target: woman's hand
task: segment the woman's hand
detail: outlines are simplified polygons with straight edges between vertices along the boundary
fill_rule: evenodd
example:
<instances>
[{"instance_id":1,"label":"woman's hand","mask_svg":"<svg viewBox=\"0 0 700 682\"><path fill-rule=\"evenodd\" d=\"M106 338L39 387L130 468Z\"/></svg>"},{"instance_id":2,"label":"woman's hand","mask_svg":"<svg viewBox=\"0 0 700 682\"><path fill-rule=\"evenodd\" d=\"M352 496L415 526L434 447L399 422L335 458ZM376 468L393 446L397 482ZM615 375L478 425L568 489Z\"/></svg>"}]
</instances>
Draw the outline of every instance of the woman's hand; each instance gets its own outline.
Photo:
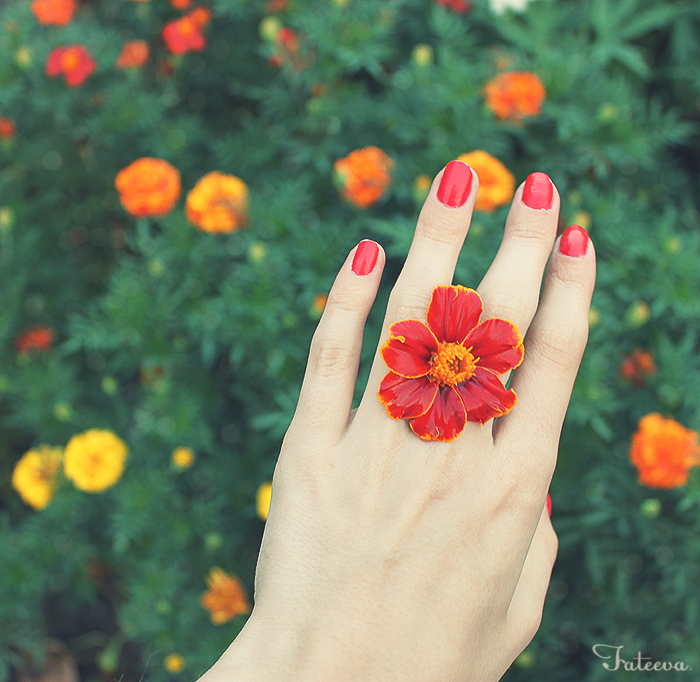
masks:
<instances>
[{"instance_id":1,"label":"woman's hand","mask_svg":"<svg viewBox=\"0 0 700 682\"><path fill-rule=\"evenodd\" d=\"M595 278L594 247L580 228L571 228L555 243L560 198L547 177L537 172L516 191L498 254L478 288L484 303L484 317L503 317L515 323L526 338L524 363L514 371L511 384L519 397L516 407L504 417L481 424L470 422L453 442L428 442L414 434L406 421L391 420L376 394L388 368L377 350L362 402L351 412L365 319L375 298L386 257L380 247L373 270L361 276L352 271L357 249L352 250L337 276L313 340L296 412L283 443L273 480L274 492L257 568L254 610L240 635L203 680L239 682L457 682L498 680L537 631L558 543L544 504L555 466L560 432L587 336L589 306ZM450 284L469 225L478 187L477 174L452 162L437 175L419 218L411 249L388 303L380 344L387 340L391 323L408 318L424 320L434 287ZM540 286L547 265L541 300Z\"/></svg>"}]
</instances>

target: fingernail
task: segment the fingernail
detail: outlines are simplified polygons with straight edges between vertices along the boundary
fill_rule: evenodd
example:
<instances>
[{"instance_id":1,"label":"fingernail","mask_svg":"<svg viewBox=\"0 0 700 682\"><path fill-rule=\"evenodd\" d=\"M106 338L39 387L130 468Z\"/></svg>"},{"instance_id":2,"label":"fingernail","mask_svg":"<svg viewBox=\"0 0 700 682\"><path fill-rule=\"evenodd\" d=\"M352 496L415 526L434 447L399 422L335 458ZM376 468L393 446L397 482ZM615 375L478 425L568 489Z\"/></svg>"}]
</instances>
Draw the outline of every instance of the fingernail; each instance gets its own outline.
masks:
<instances>
[{"instance_id":1,"label":"fingernail","mask_svg":"<svg viewBox=\"0 0 700 682\"><path fill-rule=\"evenodd\" d=\"M534 172L528 176L523 189L522 200L529 208L536 209L543 209L547 210L551 208L553 197L553 184L550 178L544 173L538 172Z\"/></svg>"},{"instance_id":2,"label":"fingernail","mask_svg":"<svg viewBox=\"0 0 700 682\"><path fill-rule=\"evenodd\" d=\"M471 167L462 161L454 160L447 164L443 173L437 192L437 197L440 202L446 206L455 208L460 207L465 203L470 193L472 182L472 174Z\"/></svg>"},{"instance_id":3,"label":"fingernail","mask_svg":"<svg viewBox=\"0 0 700 682\"><path fill-rule=\"evenodd\" d=\"M370 274L373 271L376 264L379 251L378 244L371 240L362 240L358 246L353 259L352 270L355 274L362 276Z\"/></svg>"},{"instance_id":4,"label":"fingernail","mask_svg":"<svg viewBox=\"0 0 700 682\"><path fill-rule=\"evenodd\" d=\"M546 500L546 504L549 516L551 517L552 509L551 498L549 493L548 492Z\"/></svg>"},{"instance_id":5,"label":"fingernail","mask_svg":"<svg viewBox=\"0 0 700 682\"><path fill-rule=\"evenodd\" d=\"M565 255L573 257L578 257L586 254L589 238L588 234L584 228L578 225L571 225L566 229L561 238L559 248L560 252Z\"/></svg>"}]
</instances>

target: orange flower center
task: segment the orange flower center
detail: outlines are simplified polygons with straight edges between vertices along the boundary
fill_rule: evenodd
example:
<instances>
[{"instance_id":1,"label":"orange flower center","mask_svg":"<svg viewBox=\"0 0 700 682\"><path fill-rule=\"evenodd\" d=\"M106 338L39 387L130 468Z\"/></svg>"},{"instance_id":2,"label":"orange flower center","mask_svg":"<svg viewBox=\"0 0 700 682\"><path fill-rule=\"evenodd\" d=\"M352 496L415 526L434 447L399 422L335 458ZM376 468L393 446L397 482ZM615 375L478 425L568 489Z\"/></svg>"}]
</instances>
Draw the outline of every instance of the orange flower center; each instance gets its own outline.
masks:
<instances>
[{"instance_id":1,"label":"orange flower center","mask_svg":"<svg viewBox=\"0 0 700 682\"><path fill-rule=\"evenodd\" d=\"M460 344L454 343L441 343L437 352L431 357L431 370L429 374L431 380L443 385L454 386L471 378L476 370L476 364L480 358L474 358L471 352L472 348L466 348Z\"/></svg>"}]
</instances>

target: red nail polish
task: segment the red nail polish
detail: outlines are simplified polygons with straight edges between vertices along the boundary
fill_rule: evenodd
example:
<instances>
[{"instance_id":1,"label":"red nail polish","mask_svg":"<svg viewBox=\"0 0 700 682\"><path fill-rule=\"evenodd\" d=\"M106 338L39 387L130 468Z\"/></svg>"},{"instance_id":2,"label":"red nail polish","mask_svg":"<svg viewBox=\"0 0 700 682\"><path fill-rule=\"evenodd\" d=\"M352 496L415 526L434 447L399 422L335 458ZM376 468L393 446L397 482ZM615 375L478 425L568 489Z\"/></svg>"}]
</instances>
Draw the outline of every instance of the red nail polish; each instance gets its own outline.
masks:
<instances>
[{"instance_id":1,"label":"red nail polish","mask_svg":"<svg viewBox=\"0 0 700 682\"><path fill-rule=\"evenodd\" d=\"M372 272L376 264L379 251L378 244L371 240L362 240L358 246L353 259L352 270L355 274L362 276L366 275Z\"/></svg>"},{"instance_id":2,"label":"red nail polish","mask_svg":"<svg viewBox=\"0 0 700 682\"><path fill-rule=\"evenodd\" d=\"M577 257L586 254L589 238L588 234L583 227L576 225L571 225L566 229L561 238L559 248L561 253L568 256Z\"/></svg>"},{"instance_id":3,"label":"red nail polish","mask_svg":"<svg viewBox=\"0 0 700 682\"><path fill-rule=\"evenodd\" d=\"M548 492L546 500L546 504L549 516L551 517L552 509L551 498L549 493Z\"/></svg>"},{"instance_id":4,"label":"red nail polish","mask_svg":"<svg viewBox=\"0 0 700 682\"><path fill-rule=\"evenodd\" d=\"M447 164L441 179L437 192L437 197L440 202L446 206L455 208L460 207L465 203L470 193L472 182L472 174L471 167L462 161L454 160Z\"/></svg>"},{"instance_id":5,"label":"red nail polish","mask_svg":"<svg viewBox=\"0 0 700 682\"><path fill-rule=\"evenodd\" d=\"M547 210L551 208L553 197L553 184L551 180L545 173L536 172L529 175L524 186L522 196L522 200L529 208L536 209L543 209Z\"/></svg>"}]
</instances>

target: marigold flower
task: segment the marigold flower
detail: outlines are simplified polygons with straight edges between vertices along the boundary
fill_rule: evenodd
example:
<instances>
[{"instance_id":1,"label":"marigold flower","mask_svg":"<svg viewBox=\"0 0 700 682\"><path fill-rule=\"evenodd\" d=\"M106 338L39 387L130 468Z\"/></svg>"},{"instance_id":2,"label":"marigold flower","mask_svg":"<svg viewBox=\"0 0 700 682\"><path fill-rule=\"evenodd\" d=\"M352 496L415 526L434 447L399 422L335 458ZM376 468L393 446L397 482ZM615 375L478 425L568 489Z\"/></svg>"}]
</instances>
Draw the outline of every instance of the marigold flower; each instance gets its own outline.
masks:
<instances>
[{"instance_id":1,"label":"marigold flower","mask_svg":"<svg viewBox=\"0 0 700 682\"><path fill-rule=\"evenodd\" d=\"M148 61L150 52L148 43L144 40L135 40L125 43L117 60L116 64L117 68L125 69L128 68L140 68Z\"/></svg>"},{"instance_id":2,"label":"marigold flower","mask_svg":"<svg viewBox=\"0 0 700 682\"><path fill-rule=\"evenodd\" d=\"M62 73L68 87L78 87L95 71L96 64L87 49L81 45L70 45L72 46L54 48L49 55L46 64L46 76L55 77Z\"/></svg>"},{"instance_id":3,"label":"marigold flower","mask_svg":"<svg viewBox=\"0 0 700 682\"><path fill-rule=\"evenodd\" d=\"M479 178L479 188L474 209L486 212L491 212L499 206L506 204L512 199L515 189L515 178L499 160L482 150L478 150L458 156L458 160L465 162L475 170Z\"/></svg>"},{"instance_id":4,"label":"marigold flower","mask_svg":"<svg viewBox=\"0 0 700 682\"><path fill-rule=\"evenodd\" d=\"M236 577L228 574L219 567L213 567L206 580L209 589L202 595L201 604L209 611L212 622L217 625L222 624L241 614L247 614L250 610L250 606L239 581Z\"/></svg>"},{"instance_id":5,"label":"marigold flower","mask_svg":"<svg viewBox=\"0 0 700 682\"><path fill-rule=\"evenodd\" d=\"M7 118L0 117L0 138L7 139L12 138L15 134L16 127L14 120Z\"/></svg>"},{"instance_id":6,"label":"marigold flower","mask_svg":"<svg viewBox=\"0 0 700 682\"><path fill-rule=\"evenodd\" d=\"M640 419L637 431L632 437L629 459L637 467L639 483L648 487L668 489L681 486L687 483L689 469L700 464L700 455L699 434L695 431L686 428L671 418L665 420L659 413L651 413Z\"/></svg>"},{"instance_id":7,"label":"marigold flower","mask_svg":"<svg viewBox=\"0 0 700 682\"><path fill-rule=\"evenodd\" d=\"M312 318L316 319L320 318L324 310L327 303L327 295L322 293L315 295L309 310Z\"/></svg>"},{"instance_id":8,"label":"marigold flower","mask_svg":"<svg viewBox=\"0 0 700 682\"><path fill-rule=\"evenodd\" d=\"M176 9L183 10L188 8L193 0L170 0L170 4Z\"/></svg>"},{"instance_id":9,"label":"marigold flower","mask_svg":"<svg viewBox=\"0 0 700 682\"><path fill-rule=\"evenodd\" d=\"M162 36L168 48L172 53L180 55L184 54L190 51L200 51L204 49L206 43L204 36L201 31L202 23L199 15L193 17L191 13L169 23L162 29Z\"/></svg>"},{"instance_id":10,"label":"marigold flower","mask_svg":"<svg viewBox=\"0 0 700 682\"><path fill-rule=\"evenodd\" d=\"M80 434L75 435L71 438L66 446L64 454L64 474L81 490L93 493L101 492L114 485L121 477L124 470L128 449L125 443L110 430L90 429Z\"/></svg>"},{"instance_id":11,"label":"marigold flower","mask_svg":"<svg viewBox=\"0 0 700 682\"><path fill-rule=\"evenodd\" d=\"M649 353L640 349L635 349L630 354L625 357L620 368L620 376L631 381L634 385L639 386L643 385L648 377L656 373L656 368L653 356Z\"/></svg>"},{"instance_id":12,"label":"marigold flower","mask_svg":"<svg viewBox=\"0 0 700 682\"><path fill-rule=\"evenodd\" d=\"M260 485L256 494L256 509L258 517L263 520L267 520L271 501L272 491L272 485L269 481Z\"/></svg>"},{"instance_id":13,"label":"marigold flower","mask_svg":"<svg viewBox=\"0 0 700 682\"><path fill-rule=\"evenodd\" d=\"M467 12L472 9L471 3L466 0L436 0L437 4L445 7L449 9L455 13L462 14Z\"/></svg>"},{"instance_id":14,"label":"marigold flower","mask_svg":"<svg viewBox=\"0 0 700 682\"><path fill-rule=\"evenodd\" d=\"M41 25L67 25L72 19L77 6L76 0L33 0L31 6L31 10Z\"/></svg>"},{"instance_id":15,"label":"marigold flower","mask_svg":"<svg viewBox=\"0 0 700 682\"><path fill-rule=\"evenodd\" d=\"M115 181L115 186L119 193L121 202L125 209L134 216L162 216L168 213L179 199L181 191L181 183L179 171L165 160L146 157L135 161L117 174Z\"/></svg>"},{"instance_id":16,"label":"marigold flower","mask_svg":"<svg viewBox=\"0 0 700 682\"><path fill-rule=\"evenodd\" d=\"M17 337L15 342L15 346L18 352L25 355L34 350L46 350L51 347L54 337L54 333L53 328L37 326L28 329Z\"/></svg>"},{"instance_id":17,"label":"marigold flower","mask_svg":"<svg viewBox=\"0 0 700 682\"><path fill-rule=\"evenodd\" d=\"M365 208L377 202L384 193L391 182L391 171L395 162L382 150L375 146L369 146L362 149L355 150L345 157L337 160L334 165L335 180L342 197L356 206L361 208Z\"/></svg>"},{"instance_id":18,"label":"marigold flower","mask_svg":"<svg viewBox=\"0 0 700 682\"><path fill-rule=\"evenodd\" d=\"M61 448L42 444L38 448L30 450L24 454L14 467L12 478L12 485L22 498L25 503L37 510L44 509L52 499L56 485L58 471L60 467L63 453Z\"/></svg>"},{"instance_id":19,"label":"marigold flower","mask_svg":"<svg viewBox=\"0 0 700 682\"><path fill-rule=\"evenodd\" d=\"M185 469L190 467L194 462L195 457L192 449L187 447L179 447L174 449L171 455L171 460L174 466L179 469Z\"/></svg>"},{"instance_id":20,"label":"marigold flower","mask_svg":"<svg viewBox=\"0 0 700 682\"><path fill-rule=\"evenodd\" d=\"M389 329L390 337L380 348L381 356L390 370L382 381L377 396L393 420L408 419L411 429L423 440L454 441L462 431L467 421L483 424L492 418L504 415L512 409L518 399L513 389L506 390L498 376L520 365L524 355L523 339L515 324L499 318L490 318L479 322L483 309L482 301L477 291L460 286L441 286L433 290L426 318L427 323L410 319L393 323Z\"/></svg>"},{"instance_id":21,"label":"marigold flower","mask_svg":"<svg viewBox=\"0 0 700 682\"><path fill-rule=\"evenodd\" d=\"M539 113L546 94L544 86L536 74L529 72L505 72L498 75L487 83L484 89L486 104L499 119L505 119L515 122L519 121L525 116L533 116Z\"/></svg>"},{"instance_id":22,"label":"marigold flower","mask_svg":"<svg viewBox=\"0 0 700 682\"><path fill-rule=\"evenodd\" d=\"M177 654L170 654L165 658L164 662L164 666L169 672L173 673L177 673L183 670L185 666L185 659L181 655Z\"/></svg>"},{"instance_id":23,"label":"marigold flower","mask_svg":"<svg viewBox=\"0 0 700 682\"><path fill-rule=\"evenodd\" d=\"M238 177L213 171L201 178L192 190L188 193L185 206L187 218L201 230L211 233L230 233L247 224L248 192L248 186Z\"/></svg>"}]
</instances>

